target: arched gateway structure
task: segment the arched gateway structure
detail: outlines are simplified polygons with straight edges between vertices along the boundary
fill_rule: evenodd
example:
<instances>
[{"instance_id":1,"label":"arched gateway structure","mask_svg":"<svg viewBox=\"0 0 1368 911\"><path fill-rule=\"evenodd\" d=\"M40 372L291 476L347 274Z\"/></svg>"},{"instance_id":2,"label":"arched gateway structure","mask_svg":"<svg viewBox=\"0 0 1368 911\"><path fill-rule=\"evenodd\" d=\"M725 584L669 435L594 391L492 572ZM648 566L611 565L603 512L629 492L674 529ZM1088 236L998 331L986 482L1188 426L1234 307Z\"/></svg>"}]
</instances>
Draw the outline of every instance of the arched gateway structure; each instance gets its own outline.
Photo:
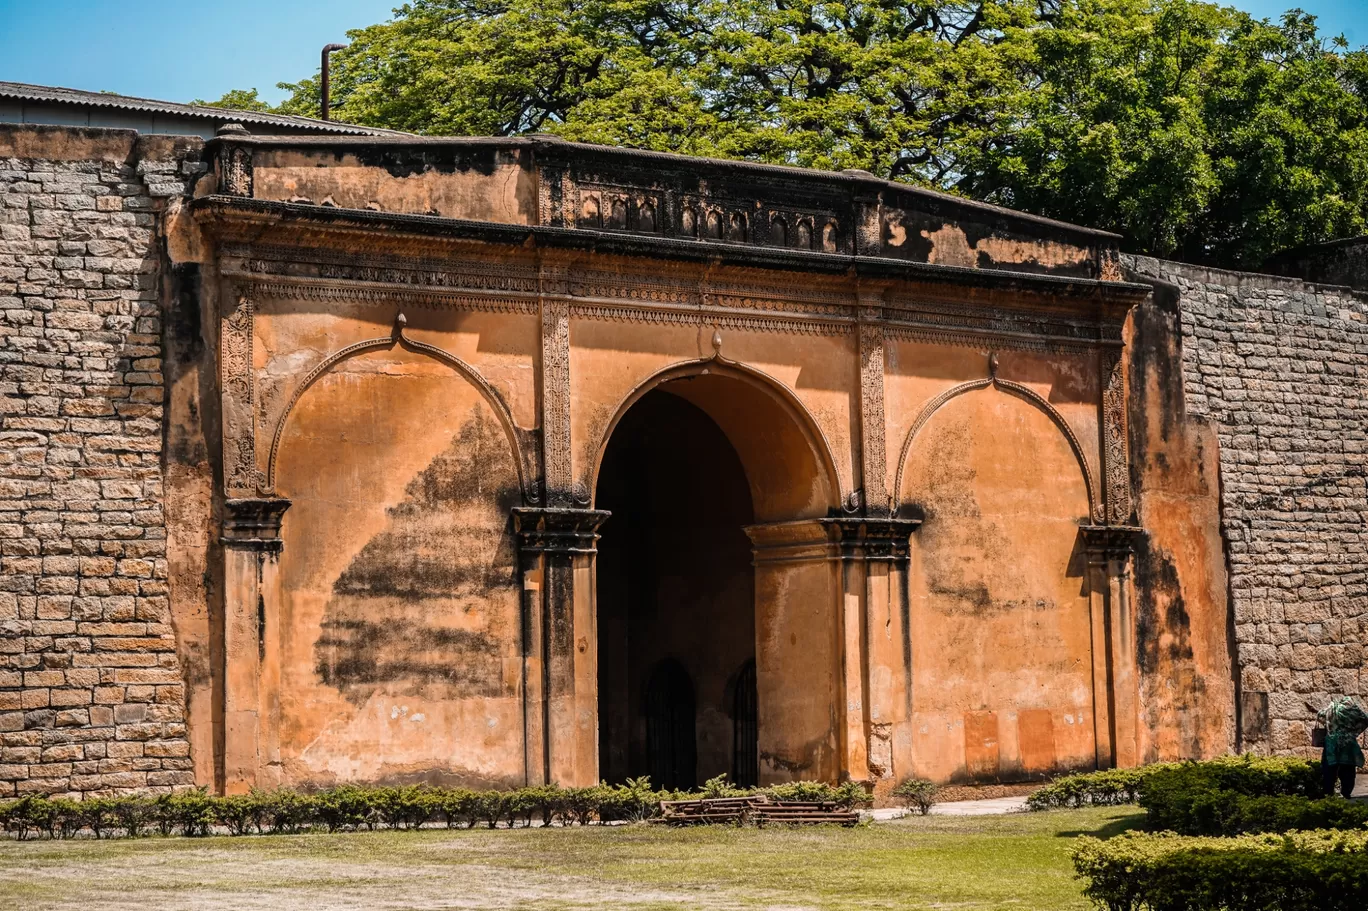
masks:
<instances>
[{"instance_id":1,"label":"arched gateway structure","mask_svg":"<svg viewBox=\"0 0 1368 911\"><path fill-rule=\"evenodd\" d=\"M848 778L886 787L906 776L994 780L1136 762L1140 732L1130 558L1137 537L1130 492L1123 331L1129 309L1151 289L1121 280L1115 236L884 182L862 172L822 173L566 144L547 138L468 140L231 137L209 143L210 169L190 206L217 355L211 399L222 441L214 504L223 521L213 598L223 659L199 685L215 700L215 774L222 789L382 780L581 784L644 774L679 787L725 772L742 782Z\"/></svg>"}]
</instances>

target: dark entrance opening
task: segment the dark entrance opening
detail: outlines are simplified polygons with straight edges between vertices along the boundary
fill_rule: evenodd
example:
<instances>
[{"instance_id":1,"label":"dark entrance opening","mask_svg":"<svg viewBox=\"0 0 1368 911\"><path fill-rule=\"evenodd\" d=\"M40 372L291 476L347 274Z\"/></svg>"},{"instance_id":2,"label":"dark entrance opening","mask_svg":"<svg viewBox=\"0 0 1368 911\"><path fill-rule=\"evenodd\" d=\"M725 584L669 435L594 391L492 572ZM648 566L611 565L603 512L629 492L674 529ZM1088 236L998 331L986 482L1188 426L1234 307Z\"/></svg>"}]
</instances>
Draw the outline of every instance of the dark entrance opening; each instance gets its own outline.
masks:
<instances>
[{"instance_id":1,"label":"dark entrance opening","mask_svg":"<svg viewBox=\"0 0 1368 911\"><path fill-rule=\"evenodd\" d=\"M734 738L732 780L738 785L752 787L758 785L758 709L756 665L752 658L744 664L738 674L734 690L733 711Z\"/></svg>"},{"instance_id":2,"label":"dark entrance opening","mask_svg":"<svg viewBox=\"0 0 1368 911\"><path fill-rule=\"evenodd\" d=\"M667 658L658 665L648 681L646 693L647 754L651 780L659 787L671 789L691 788L696 783L697 741L695 704L692 683L683 667L672 658Z\"/></svg>"},{"instance_id":3,"label":"dark entrance opening","mask_svg":"<svg viewBox=\"0 0 1368 911\"><path fill-rule=\"evenodd\" d=\"M756 751L754 678L755 642L754 578L750 542L743 529L754 520L750 490L740 458L721 429L701 408L668 391L686 378L665 384L639 399L621 418L604 452L594 504L613 513L603 528L596 565L599 707L600 777L613 783L648 774L655 785L684 789L720 774L736 774L738 754ZM751 663L750 722L738 723L738 671Z\"/></svg>"}]
</instances>

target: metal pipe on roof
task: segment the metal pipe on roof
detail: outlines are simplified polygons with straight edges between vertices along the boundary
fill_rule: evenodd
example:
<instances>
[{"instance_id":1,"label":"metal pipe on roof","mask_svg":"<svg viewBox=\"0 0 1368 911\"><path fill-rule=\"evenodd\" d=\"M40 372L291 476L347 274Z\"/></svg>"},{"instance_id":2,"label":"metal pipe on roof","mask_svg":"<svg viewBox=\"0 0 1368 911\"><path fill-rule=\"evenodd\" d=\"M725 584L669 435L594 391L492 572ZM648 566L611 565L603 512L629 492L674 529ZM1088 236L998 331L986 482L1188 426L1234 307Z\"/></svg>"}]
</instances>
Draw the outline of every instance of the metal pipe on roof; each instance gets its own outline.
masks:
<instances>
[{"instance_id":1,"label":"metal pipe on roof","mask_svg":"<svg viewBox=\"0 0 1368 911\"><path fill-rule=\"evenodd\" d=\"M344 49L347 45L332 43L324 46L321 55L321 119L327 122L330 118L330 54L338 50Z\"/></svg>"}]
</instances>

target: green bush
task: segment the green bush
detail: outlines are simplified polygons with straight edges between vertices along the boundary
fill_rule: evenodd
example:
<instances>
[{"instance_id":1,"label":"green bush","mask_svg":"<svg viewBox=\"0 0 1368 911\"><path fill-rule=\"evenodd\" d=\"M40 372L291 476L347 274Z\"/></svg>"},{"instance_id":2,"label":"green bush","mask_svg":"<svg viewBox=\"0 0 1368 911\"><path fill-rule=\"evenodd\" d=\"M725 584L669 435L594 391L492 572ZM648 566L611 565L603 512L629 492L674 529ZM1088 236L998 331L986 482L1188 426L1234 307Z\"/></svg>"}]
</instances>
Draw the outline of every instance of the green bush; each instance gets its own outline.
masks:
<instances>
[{"instance_id":1,"label":"green bush","mask_svg":"<svg viewBox=\"0 0 1368 911\"><path fill-rule=\"evenodd\" d=\"M345 785L321 792L314 796L313 805L316 820L330 832L354 830L366 825L373 827L376 820L373 815L374 809L371 790L352 785Z\"/></svg>"},{"instance_id":2,"label":"green bush","mask_svg":"<svg viewBox=\"0 0 1368 911\"><path fill-rule=\"evenodd\" d=\"M1230 838L1195 838L1165 834L1128 833L1107 841L1083 836L1073 851L1073 863L1079 876L1087 881L1083 893L1109 911L1360 911L1368 902L1368 832L1303 832L1286 835L1255 835Z\"/></svg>"},{"instance_id":3,"label":"green bush","mask_svg":"<svg viewBox=\"0 0 1368 911\"><path fill-rule=\"evenodd\" d=\"M1102 770L1093 772L1068 774L1035 791L1026 799L1029 810L1042 810L1091 806L1106 806L1136 803L1141 783L1149 776L1159 771L1175 767L1175 764L1155 764L1136 768Z\"/></svg>"},{"instance_id":4,"label":"green bush","mask_svg":"<svg viewBox=\"0 0 1368 911\"><path fill-rule=\"evenodd\" d=\"M1368 822L1368 805L1332 798L1311 799L1303 796L1268 796L1252 797L1232 791L1213 791L1187 794L1176 801L1172 792L1166 792L1164 802L1146 806L1149 829L1168 830L1178 834L1216 836L1255 833L1278 833L1301 830L1363 828Z\"/></svg>"},{"instance_id":5,"label":"green bush","mask_svg":"<svg viewBox=\"0 0 1368 911\"><path fill-rule=\"evenodd\" d=\"M927 815L937 800L938 786L927 779L921 778L909 778L901 783L891 792L893 797L906 808L915 809L922 815Z\"/></svg>"},{"instance_id":6,"label":"green bush","mask_svg":"<svg viewBox=\"0 0 1368 911\"><path fill-rule=\"evenodd\" d=\"M651 788L649 777L629 778L624 785L617 786L601 785L603 791L600 804L599 817L601 821L621 821L636 822L651 818L658 811L659 801L670 798Z\"/></svg>"},{"instance_id":7,"label":"green bush","mask_svg":"<svg viewBox=\"0 0 1368 911\"><path fill-rule=\"evenodd\" d=\"M1188 792L1187 800L1199 793L1227 790L1253 796L1301 795L1312 798L1320 795L1319 766L1302 759L1282 757L1258 757L1247 755L1198 762L1158 763L1130 769L1114 769L1066 775L1037 790L1027 798L1027 809L1034 810L1144 803L1145 795L1154 795L1154 800L1164 800L1160 793Z\"/></svg>"},{"instance_id":8,"label":"green bush","mask_svg":"<svg viewBox=\"0 0 1368 911\"><path fill-rule=\"evenodd\" d=\"M1232 827L1241 816L1240 806L1251 798L1288 797L1300 798L1304 803L1322 796L1319 765L1300 759L1243 757L1198 763L1192 762L1158 770L1145 777L1139 788L1138 801L1146 811L1149 828L1160 830L1169 830L1185 834L1223 834L1243 830ZM1277 805L1283 812L1294 813L1295 803L1284 802Z\"/></svg>"},{"instance_id":9,"label":"green bush","mask_svg":"<svg viewBox=\"0 0 1368 911\"><path fill-rule=\"evenodd\" d=\"M135 838L143 834L153 823L153 804L150 799L143 797L123 797L110 800L113 814L125 836Z\"/></svg>"},{"instance_id":10,"label":"green bush","mask_svg":"<svg viewBox=\"0 0 1368 911\"><path fill-rule=\"evenodd\" d=\"M162 795L156 800L153 813L159 828L164 835L170 835L178 828L184 836L207 836L214 824L217 805L223 798L211 797L204 788Z\"/></svg>"},{"instance_id":11,"label":"green bush","mask_svg":"<svg viewBox=\"0 0 1368 911\"><path fill-rule=\"evenodd\" d=\"M771 786L758 792L763 794L776 801L817 801L834 803L847 809L872 804L872 798L868 791L859 783L848 781L834 787L824 782L800 781Z\"/></svg>"},{"instance_id":12,"label":"green bush","mask_svg":"<svg viewBox=\"0 0 1368 911\"><path fill-rule=\"evenodd\" d=\"M554 784L503 791L485 791L427 786L373 787L349 785L308 793L282 789L221 797L211 796L202 787L149 797L134 796L80 801L34 796L0 803L0 829L22 839L35 837L68 838L85 831L100 839L120 835L137 837L153 833L199 837L225 832L232 835L297 833L316 829L332 832L382 828L413 829L443 821L448 827L527 827L533 824L587 825L597 822L638 822L659 815L661 800L767 793L774 800L823 800L849 807L870 802L865 788L851 781L836 787L824 783L796 782L761 791L733 787L721 775L696 792L656 791L645 776L616 786L603 783L583 788L562 788Z\"/></svg>"}]
</instances>

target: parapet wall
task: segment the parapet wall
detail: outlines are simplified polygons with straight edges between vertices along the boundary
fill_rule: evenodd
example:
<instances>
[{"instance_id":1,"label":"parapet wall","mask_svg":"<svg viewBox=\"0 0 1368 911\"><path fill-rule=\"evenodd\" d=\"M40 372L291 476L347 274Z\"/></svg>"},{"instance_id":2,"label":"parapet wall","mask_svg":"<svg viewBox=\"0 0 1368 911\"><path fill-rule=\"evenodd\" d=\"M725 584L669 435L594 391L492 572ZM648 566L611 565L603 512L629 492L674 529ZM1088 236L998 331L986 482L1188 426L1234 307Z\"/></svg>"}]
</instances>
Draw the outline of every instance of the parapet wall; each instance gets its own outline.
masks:
<instances>
[{"instance_id":1,"label":"parapet wall","mask_svg":"<svg viewBox=\"0 0 1368 911\"><path fill-rule=\"evenodd\" d=\"M1219 440L1220 522L1226 551L1234 642L1239 672L1240 747L1282 753L1309 752L1313 710L1305 703L1324 704L1331 694L1368 695L1363 643L1368 636L1368 378L1368 298L1343 288L1313 285L1296 279L1222 271L1129 256L1126 265L1138 273L1176 285L1180 296L1184 401L1187 415L1213 423Z\"/></svg>"},{"instance_id":2,"label":"parapet wall","mask_svg":"<svg viewBox=\"0 0 1368 911\"><path fill-rule=\"evenodd\" d=\"M185 722L185 690L170 617L162 474L163 434L162 315L158 302L162 260L158 213L197 174L198 139L140 138L133 131L28 128L0 132L0 462L0 798L28 793L81 794L193 784Z\"/></svg>"}]
</instances>

